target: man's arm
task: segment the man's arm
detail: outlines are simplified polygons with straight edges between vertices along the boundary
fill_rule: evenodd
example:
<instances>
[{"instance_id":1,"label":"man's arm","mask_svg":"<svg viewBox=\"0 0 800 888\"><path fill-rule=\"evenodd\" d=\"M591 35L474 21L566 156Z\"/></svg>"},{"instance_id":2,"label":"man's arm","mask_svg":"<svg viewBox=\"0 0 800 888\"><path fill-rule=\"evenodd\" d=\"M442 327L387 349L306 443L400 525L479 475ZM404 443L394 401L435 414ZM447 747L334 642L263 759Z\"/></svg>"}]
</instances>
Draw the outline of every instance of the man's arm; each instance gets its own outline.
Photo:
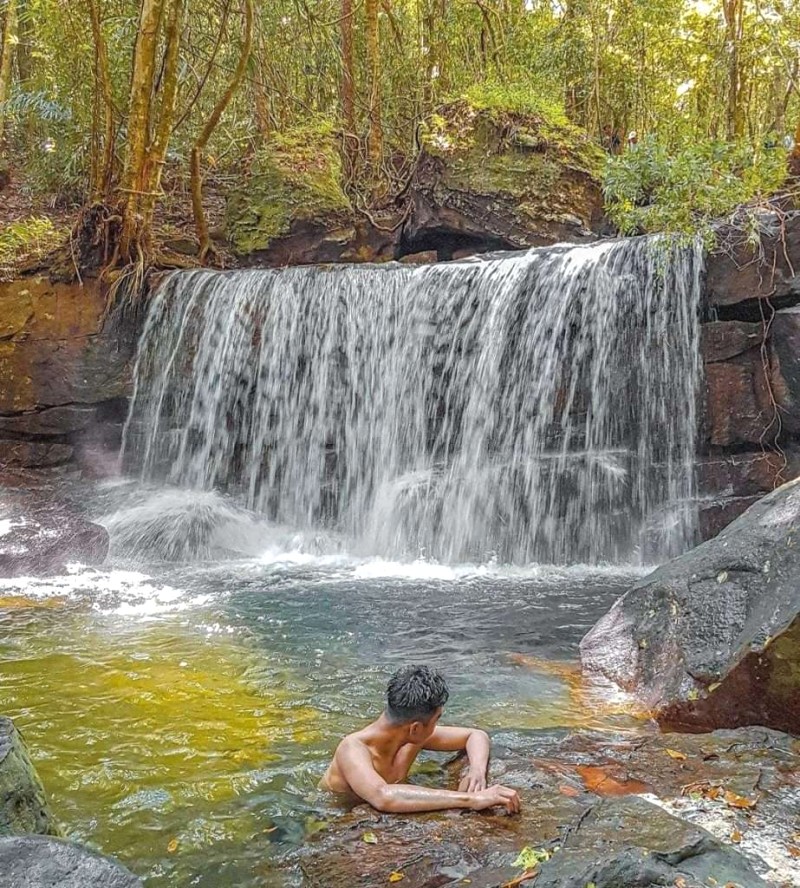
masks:
<instances>
[{"instance_id":1,"label":"man's arm","mask_svg":"<svg viewBox=\"0 0 800 888\"><path fill-rule=\"evenodd\" d=\"M504 806L509 813L518 813L520 805L516 791L503 786L494 786L478 792L458 792L421 787L408 784L389 784L375 771L369 751L357 741L347 740L342 743L337 751L337 762L346 781L355 794L378 810L387 813L408 813L425 812L456 808L483 810L497 806Z\"/></svg>"},{"instance_id":2,"label":"man's arm","mask_svg":"<svg viewBox=\"0 0 800 888\"><path fill-rule=\"evenodd\" d=\"M469 792L479 792L487 787L487 774L491 743L489 736L482 730L468 728L437 726L432 736L424 745L425 749L435 751L456 751L465 750L469 761L469 770L458 788Z\"/></svg>"}]
</instances>

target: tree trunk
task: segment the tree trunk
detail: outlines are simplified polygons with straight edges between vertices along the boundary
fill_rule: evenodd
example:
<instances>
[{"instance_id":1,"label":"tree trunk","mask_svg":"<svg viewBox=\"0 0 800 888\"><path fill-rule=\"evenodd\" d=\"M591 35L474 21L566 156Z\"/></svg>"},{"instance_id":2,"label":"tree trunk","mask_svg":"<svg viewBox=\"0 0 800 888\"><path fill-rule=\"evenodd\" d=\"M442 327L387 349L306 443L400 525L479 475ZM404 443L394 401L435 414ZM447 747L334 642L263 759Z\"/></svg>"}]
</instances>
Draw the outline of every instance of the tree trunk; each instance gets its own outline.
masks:
<instances>
[{"instance_id":1,"label":"tree trunk","mask_svg":"<svg viewBox=\"0 0 800 888\"><path fill-rule=\"evenodd\" d=\"M92 198L97 201L107 200L113 173L114 144L115 138L113 113L114 113L107 47L97 6L95 0L87 0L95 48L95 67L96 87L101 94L104 118L104 127L102 160L93 150L92 166L93 172L91 186Z\"/></svg>"},{"instance_id":2,"label":"tree trunk","mask_svg":"<svg viewBox=\"0 0 800 888\"><path fill-rule=\"evenodd\" d=\"M145 194L142 201L142 216L145 227L149 229L152 224L156 201L161 189L161 178L174 121L178 88L178 70L184 15L186 0L172 0L168 15L165 31L165 43L163 69L161 78L162 98L159 117L152 144L148 146L144 177L144 188Z\"/></svg>"},{"instance_id":3,"label":"tree trunk","mask_svg":"<svg viewBox=\"0 0 800 888\"><path fill-rule=\"evenodd\" d=\"M270 137L272 128L269 99L265 76L265 52L263 35L260 28L257 28L254 43L254 73L252 85L256 126L263 141Z\"/></svg>"},{"instance_id":4,"label":"tree trunk","mask_svg":"<svg viewBox=\"0 0 800 888\"><path fill-rule=\"evenodd\" d=\"M728 95L726 123L727 135L729 140L743 137L745 129L744 101L745 87L741 66L741 47L743 35L744 9L744 0L723 0L723 10L726 27L726 45L728 53Z\"/></svg>"},{"instance_id":5,"label":"tree trunk","mask_svg":"<svg viewBox=\"0 0 800 888\"><path fill-rule=\"evenodd\" d=\"M379 0L365 0L366 26L366 52L369 96L368 107L368 121L367 154L373 177L381 166L383 150L380 47L378 12Z\"/></svg>"},{"instance_id":6,"label":"tree trunk","mask_svg":"<svg viewBox=\"0 0 800 888\"><path fill-rule=\"evenodd\" d=\"M152 101L156 71L156 51L164 0L142 0L137 38L135 43L127 124L128 146L120 189L121 194L122 228L119 246L120 257L125 263L141 257L143 247L147 245L151 235L141 214L142 199L146 196L146 184L144 177L151 132Z\"/></svg>"},{"instance_id":7,"label":"tree trunk","mask_svg":"<svg viewBox=\"0 0 800 888\"><path fill-rule=\"evenodd\" d=\"M208 227L203 208L201 159L203 150L241 82L246 71L252 45L253 17L253 0L243 0L242 4L245 19L243 40L240 58L232 78L223 94L219 99L195 143L191 153L191 189L193 210L200 251L200 261L203 262L212 250Z\"/></svg>"},{"instance_id":8,"label":"tree trunk","mask_svg":"<svg viewBox=\"0 0 800 888\"><path fill-rule=\"evenodd\" d=\"M2 107L9 97L11 88L13 54L16 43L17 25L17 0L6 0L5 16L3 21L2 38L0 42L0 153L4 149L5 126L6 116Z\"/></svg>"}]
</instances>

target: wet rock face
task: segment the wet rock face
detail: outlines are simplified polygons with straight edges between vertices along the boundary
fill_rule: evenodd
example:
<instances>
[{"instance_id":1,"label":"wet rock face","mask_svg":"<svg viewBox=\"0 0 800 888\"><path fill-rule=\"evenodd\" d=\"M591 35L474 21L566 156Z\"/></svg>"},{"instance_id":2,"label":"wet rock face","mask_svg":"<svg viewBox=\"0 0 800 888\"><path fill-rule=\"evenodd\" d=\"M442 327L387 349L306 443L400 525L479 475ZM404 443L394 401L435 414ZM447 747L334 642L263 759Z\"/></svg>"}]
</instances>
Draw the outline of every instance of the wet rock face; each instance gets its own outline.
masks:
<instances>
[{"instance_id":1,"label":"wet rock face","mask_svg":"<svg viewBox=\"0 0 800 888\"><path fill-rule=\"evenodd\" d=\"M495 812L381 816L364 805L335 820L295 855L298 867L308 888L370 888L389 883L393 872L403 877L396 882L410 888L471 886L475 888L500 888L518 880L525 869L516 862L524 847L551 854L528 884L556 888L651 888L657 886L709 888L708 875L739 888L758 888L769 883L784 886L799 884L800 865L786 845L800 795L795 772L800 760L790 737L764 729L749 728L703 735L551 730L495 734L490 779L518 789L523 804L520 816L510 817ZM459 779L458 765L452 765L445 784L454 789ZM374 844L363 841L366 832L374 833Z\"/></svg>"},{"instance_id":2,"label":"wet rock face","mask_svg":"<svg viewBox=\"0 0 800 888\"><path fill-rule=\"evenodd\" d=\"M74 562L86 564L101 564L108 554L109 538L106 529L87 520L62 503L42 501L9 502L0 499L0 577L27 576L44 576L63 573L67 564Z\"/></svg>"},{"instance_id":3,"label":"wet rock face","mask_svg":"<svg viewBox=\"0 0 800 888\"><path fill-rule=\"evenodd\" d=\"M117 446L130 385L130 366L137 332L132 325L125 331L101 330L106 295L97 280L87 279L82 285L54 282L41 274L0 283L0 404L0 469L38 468L96 461L96 451L105 447L113 451Z\"/></svg>"},{"instance_id":4,"label":"wet rock face","mask_svg":"<svg viewBox=\"0 0 800 888\"><path fill-rule=\"evenodd\" d=\"M676 818L638 797L605 800L594 806L569 834L562 849L543 865L536 880L537 888L584 888L591 883L597 888L651 888L684 884L688 888L706 888L712 878L722 885L729 884L759 888L768 886L756 873L750 863L731 847L723 845L703 829Z\"/></svg>"},{"instance_id":5,"label":"wet rock face","mask_svg":"<svg viewBox=\"0 0 800 888\"><path fill-rule=\"evenodd\" d=\"M710 304L715 307L728 308L750 300L767 300L779 303L784 300L800 301L800 279L797 260L800 256L800 212L784 216L766 213L760 219L762 230L760 245L750 244L747 231L723 226L718 233L721 246L708 264L707 292Z\"/></svg>"},{"instance_id":6,"label":"wet rock face","mask_svg":"<svg viewBox=\"0 0 800 888\"><path fill-rule=\"evenodd\" d=\"M32 833L46 835L57 835L57 828L45 796L44 789L31 761L21 736L10 719L0 716L0 836L14 836ZM3 884L3 867L0 861L0 885Z\"/></svg>"},{"instance_id":7,"label":"wet rock face","mask_svg":"<svg viewBox=\"0 0 800 888\"><path fill-rule=\"evenodd\" d=\"M69 841L41 836L25 836L12 838L0 838L0 888L141 888L142 882L118 863L109 858Z\"/></svg>"},{"instance_id":8,"label":"wet rock face","mask_svg":"<svg viewBox=\"0 0 800 888\"><path fill-rule=\"evenodd\" d=\"M586 671L599 672L635 694L663 725L691 730L759 724L795 733L800 732L800 479L785 485L755 504L716 537L655 571L627 592L581 641L581 660Z\"/></svg>"}]
</instances>

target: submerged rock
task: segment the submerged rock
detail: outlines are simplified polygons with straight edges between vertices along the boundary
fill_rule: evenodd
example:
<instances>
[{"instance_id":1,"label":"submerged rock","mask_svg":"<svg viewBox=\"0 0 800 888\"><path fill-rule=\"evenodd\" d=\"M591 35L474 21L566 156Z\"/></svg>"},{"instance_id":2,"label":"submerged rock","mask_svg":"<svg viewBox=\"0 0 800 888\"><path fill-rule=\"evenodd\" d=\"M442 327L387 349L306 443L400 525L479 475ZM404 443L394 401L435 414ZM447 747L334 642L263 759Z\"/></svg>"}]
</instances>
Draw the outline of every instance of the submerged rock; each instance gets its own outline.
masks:
<instances>
[{"instance_id":1,"label":"submerged rock","mask_svg":"<svg viewBox=\"0 0 800 888\"><path fill-rule=\"evenodd\" d=\"M22 738L10 718L0 716L0 836L14 836L32 833L50 835L57 835L57 828L48 804L42 784L33 766ZM2 858L0 854L0 884L2 884Z\"/></svg>"},{"instance_id":2,"label":"submerged rock","mask_svg":"<svg viewBox=\"0 0 800 888\"><path fill-rule=\"evenodd\" d=\"M632 693L652 712L661 725L690 730L758 724L796 733L800 732L800 479L786 484L756 503L715 538L659 568L627 592L581 641L581 658L585 670L601 673Z\"/></svg>"},{"instance_id":3,"label":"submerged rock","mask_svg":"<svg viewBox=\"0 0 800 888\"><path fill-rule=\"evenodd\" d=\"M141 888L142 882L121 865L108 857L66 840L41 836L25 836L10 838L0 838L0 888Z\"/></svg>"},{"instance_id":4,"label":"submerged rock","mask_svg":"<svg viewBox=\"0 0 800 888\"><path fill-rule=\"evenodd\" d=\"M29 576L45 576L64 572L67 563L100 564L106 559L109 546L109 536L104 528L87 520L62 503L41 501L23 502L0 502L0 577Z\"/></svg>"}]
</instances>

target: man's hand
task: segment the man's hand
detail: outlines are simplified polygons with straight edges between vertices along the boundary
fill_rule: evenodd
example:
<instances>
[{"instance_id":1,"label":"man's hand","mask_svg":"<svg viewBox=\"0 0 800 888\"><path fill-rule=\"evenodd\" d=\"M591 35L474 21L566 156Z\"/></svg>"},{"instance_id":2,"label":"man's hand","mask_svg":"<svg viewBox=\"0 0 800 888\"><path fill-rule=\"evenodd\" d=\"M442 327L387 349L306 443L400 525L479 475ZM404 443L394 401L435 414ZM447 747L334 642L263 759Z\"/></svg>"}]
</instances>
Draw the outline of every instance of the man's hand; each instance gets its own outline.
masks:
<instances>
[{"instance_id":1,"label":"man's hand","mask_svg":"<svg viewBox=\"0 0 800 888\"><path fill-rule=\"evenodd\" d=\"M487 782L485 770L481 771L471 768L466 775L461 781L459 785L459 791L472 793L476 793L487 789Z\"/></svg>"},{"instance_id":2,"label":"man's hand","mask_svg":"<svg viewBox=\"0 0 800 888\"><path fill-rule=\"evenodd\" d=\"M500 785L493 785L474 794L471 809L478 811L485 810L493 807L504 806L509 814L515 814L520 812L520 801L518 793L513 789Z\"/></svg>"}]
</instances>

